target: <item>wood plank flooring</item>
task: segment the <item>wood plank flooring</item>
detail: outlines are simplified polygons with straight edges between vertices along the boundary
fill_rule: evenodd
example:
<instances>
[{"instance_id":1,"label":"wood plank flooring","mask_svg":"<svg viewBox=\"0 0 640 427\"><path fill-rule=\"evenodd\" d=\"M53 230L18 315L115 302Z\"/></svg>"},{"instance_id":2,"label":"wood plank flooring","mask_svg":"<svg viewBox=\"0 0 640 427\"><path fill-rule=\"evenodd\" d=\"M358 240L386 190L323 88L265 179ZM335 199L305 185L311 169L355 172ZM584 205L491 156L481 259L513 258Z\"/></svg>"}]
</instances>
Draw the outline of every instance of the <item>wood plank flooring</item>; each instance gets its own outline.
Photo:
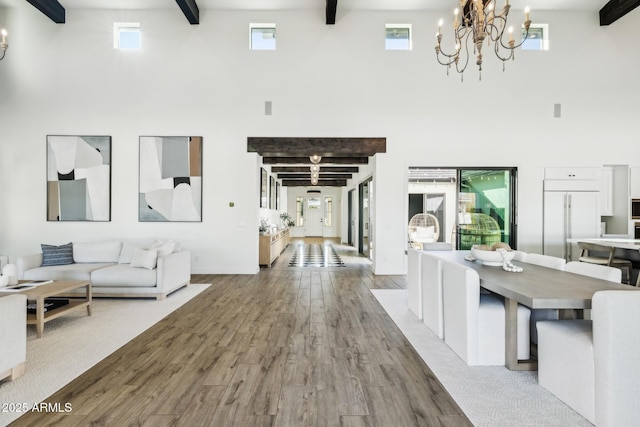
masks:
<instances>
[{"instance_id":1,"label":"wood plank flooring","mask_svg":"<svg viewBox=\"0 0 640 427\"><path fill-rule=\"evenodd\" d=\"M295 241L270 269L262 269L258 275L194 275L192 283L213 283L207 290L51 396L46 402L72 403L73 411L69 413L29 413L15 421L12 426L393 426L467 426L471 424L371 294L369 288L406 288L404 276L374 276L368 263L339 250L348 267L324 268L287 267Z\"/></svg>"}]
</instances>

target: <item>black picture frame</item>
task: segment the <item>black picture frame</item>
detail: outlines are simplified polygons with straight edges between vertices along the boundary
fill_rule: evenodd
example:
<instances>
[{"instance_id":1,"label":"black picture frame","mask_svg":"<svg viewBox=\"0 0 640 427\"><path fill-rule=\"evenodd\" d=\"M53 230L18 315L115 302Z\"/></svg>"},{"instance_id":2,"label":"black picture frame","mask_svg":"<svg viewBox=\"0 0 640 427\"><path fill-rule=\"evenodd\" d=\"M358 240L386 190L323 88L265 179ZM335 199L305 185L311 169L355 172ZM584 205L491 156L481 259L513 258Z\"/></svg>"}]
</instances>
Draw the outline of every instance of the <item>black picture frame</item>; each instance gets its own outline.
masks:
<instances>
[{"instance_id":1,"label":"black picture frame","mask_svg":"<svg viewBox=\"0 0 640 427\"><path fill-rule=\"evenodd\" d=\"M259 208L268 208L267 179L267 173L264 168L260 168L260 189Z\"/></svg>"}]
</instances>

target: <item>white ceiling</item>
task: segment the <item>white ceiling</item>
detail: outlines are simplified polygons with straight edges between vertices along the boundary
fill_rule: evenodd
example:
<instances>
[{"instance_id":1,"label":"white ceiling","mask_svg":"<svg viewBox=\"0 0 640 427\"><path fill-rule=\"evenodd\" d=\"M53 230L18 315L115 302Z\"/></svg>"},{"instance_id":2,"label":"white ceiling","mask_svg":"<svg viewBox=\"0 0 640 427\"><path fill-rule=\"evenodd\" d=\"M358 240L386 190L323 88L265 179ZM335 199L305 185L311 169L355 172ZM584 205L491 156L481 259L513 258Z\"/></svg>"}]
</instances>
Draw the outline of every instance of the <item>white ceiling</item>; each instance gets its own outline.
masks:
<instances>
[{"instance_id":1,"label":"white ceiling","mask_svg":"<svg viewBox=\"0 0 640 427\"><path fill-rule=\"evenodd\" d=\"M260 10L289 10L324 9L326 4L325 0L195 0L200 10L215 9ZM338 0L338 9L355 10L444 10L456 8L458 0ZM175 0L58 0L67 9L80 9L84 8L103 9L167 9L176 7ZM530 6L532 10L600 10L609 0L511 0L511 4L514 9L522 9L526 6ZM13 7L25 5L29 6L26 0L0 0L0 5ZM499 0L500 5L505 0Z\"/></svg>"}]
</instances>

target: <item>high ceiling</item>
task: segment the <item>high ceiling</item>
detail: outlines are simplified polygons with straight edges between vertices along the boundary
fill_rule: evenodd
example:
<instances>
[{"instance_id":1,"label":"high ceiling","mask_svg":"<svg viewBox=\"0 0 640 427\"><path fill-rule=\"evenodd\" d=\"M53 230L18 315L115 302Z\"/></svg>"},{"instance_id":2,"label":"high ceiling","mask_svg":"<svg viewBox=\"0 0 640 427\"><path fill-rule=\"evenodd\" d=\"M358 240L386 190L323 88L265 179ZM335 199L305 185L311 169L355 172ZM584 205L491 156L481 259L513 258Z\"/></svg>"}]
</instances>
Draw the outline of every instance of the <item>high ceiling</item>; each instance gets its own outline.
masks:
<instances>
[{"instance_id":1,"label":"high ceiling","mask_svg":"<svg viewBox=\"0 0 640 427\"><path fill-rule=\"evenodd\" d=\"M195 0L200 10L224 9L231 10L304 10L316 9L324 10L326 4L325 0ZM416 10L447 10L457 6L458 0L338 0L338 10L389 10L393 11ZM175 8L175 0L59 0L66 9L164 9ZM590 10L597 11L601 9L607 1L603 0L511 0L512 7L521 9L528 5L534 10ZM0 5L11 6L26 4L26 0L0 0Z\"/></svg>"}]
</instances>

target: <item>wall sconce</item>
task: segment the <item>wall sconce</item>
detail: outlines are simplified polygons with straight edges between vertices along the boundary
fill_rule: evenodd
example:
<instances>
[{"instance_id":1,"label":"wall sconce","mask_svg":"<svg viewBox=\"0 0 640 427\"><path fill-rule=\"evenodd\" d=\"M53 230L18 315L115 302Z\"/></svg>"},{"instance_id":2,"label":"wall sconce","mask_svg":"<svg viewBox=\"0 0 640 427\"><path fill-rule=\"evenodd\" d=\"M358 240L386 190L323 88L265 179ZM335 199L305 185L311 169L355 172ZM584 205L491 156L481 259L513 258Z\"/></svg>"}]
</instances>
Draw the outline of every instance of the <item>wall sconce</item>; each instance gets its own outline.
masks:
<instances>
[{"instance_id":1,"label":"wall sconce","mask_svg":"<svg viewBox=\"0 0 640 427\"><path fill-rule=\"evenodd\" d=\"M5 29L1 29L3 30L0 30L1 38L0 47L1 53L0 60L4 59L7 50L9 46L6 41L8 33Z\"/></svg>"}]
</instances>

